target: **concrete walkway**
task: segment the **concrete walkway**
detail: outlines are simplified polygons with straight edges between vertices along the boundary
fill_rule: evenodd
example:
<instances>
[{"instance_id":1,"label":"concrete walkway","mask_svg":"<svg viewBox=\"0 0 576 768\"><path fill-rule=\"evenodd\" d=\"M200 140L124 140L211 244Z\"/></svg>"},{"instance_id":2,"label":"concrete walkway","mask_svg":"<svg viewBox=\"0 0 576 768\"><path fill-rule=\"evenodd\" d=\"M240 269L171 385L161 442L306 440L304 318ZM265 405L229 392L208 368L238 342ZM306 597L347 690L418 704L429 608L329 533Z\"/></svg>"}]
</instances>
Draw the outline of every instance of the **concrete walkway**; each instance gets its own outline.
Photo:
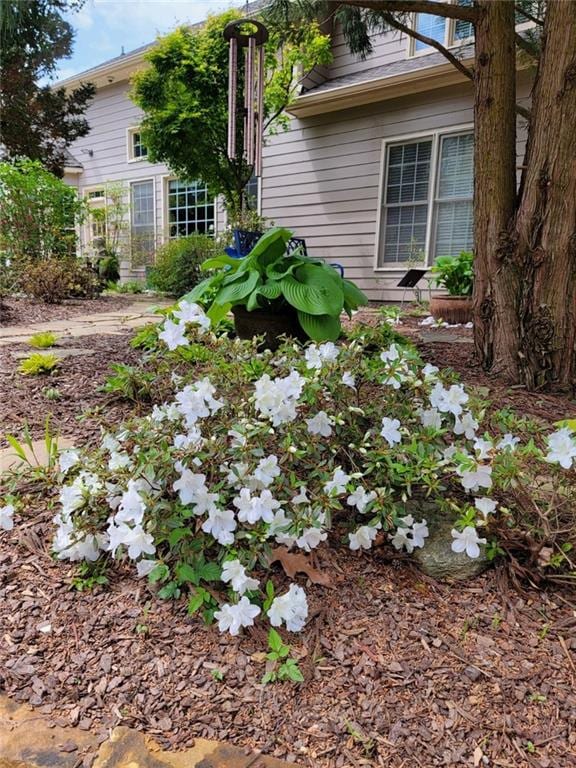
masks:
<instances>
[{"instance_id":1,"label":"concrete walkway","mask_svg":"<svg viewBox=\"0 0 576 768\"><path fill-rule=\"evenodd\" d=\"M108 335L120 335L131 329L135 329L151 322L157 322L161 321L161 316L155 314L155 309L170 307L174 302L166 299L146 297L134 300L131 304L119 310L106 312L82 315L63 320L53 320L45 323L11 326L0 329L0 347L26 342L32 335L39 332L50 331L61 337L79 337L97 334Z\"/></svg>"},{"instance_id":2,"label":"concrete walkway","mask_svg":"<svg viewBox=\"0 0 576 768\"><path fill-rule=\"evenodd\" d=\"M141 733L125 727L114 728L104 742L96 735L78 728L62 727L26 706L17 704L5 696L0 696L0 768L75 768L92 763L92 768L289 768L286 763L219 742L197 739L191 749L179 752L165 752L155 742Z\"/></svg>"}]
</instances>

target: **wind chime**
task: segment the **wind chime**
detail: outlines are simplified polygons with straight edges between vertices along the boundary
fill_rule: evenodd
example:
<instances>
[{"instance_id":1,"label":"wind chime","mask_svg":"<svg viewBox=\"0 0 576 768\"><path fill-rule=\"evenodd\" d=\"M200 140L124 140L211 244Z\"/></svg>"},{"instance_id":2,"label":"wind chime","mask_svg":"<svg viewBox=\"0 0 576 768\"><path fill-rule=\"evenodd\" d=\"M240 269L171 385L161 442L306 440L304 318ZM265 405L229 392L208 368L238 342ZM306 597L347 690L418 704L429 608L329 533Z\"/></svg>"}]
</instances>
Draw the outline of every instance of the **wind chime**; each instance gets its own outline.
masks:
<instances>
[{"instance_id":1,"label":"wind chime","mask_svg":"<svg viewBox=\"0 0 576 768\"><path fill-rule=\"evenodd\" d=\"M231 160L242 159L251 168L254 175L260 176L262 172L263 116L263 102L265 67L264 62L265 55L264 46L269 36L267 28L260 22L253 19L245 18L229 23L224 30L224 38L229 42L229 91L228 156ZM242 138L243 142L243 150L241 154L237 145L239 120L243 120ZM244 75L243 80L243 93L239 92L239 74L243 71Z\"/></svg>"}]
</instances>

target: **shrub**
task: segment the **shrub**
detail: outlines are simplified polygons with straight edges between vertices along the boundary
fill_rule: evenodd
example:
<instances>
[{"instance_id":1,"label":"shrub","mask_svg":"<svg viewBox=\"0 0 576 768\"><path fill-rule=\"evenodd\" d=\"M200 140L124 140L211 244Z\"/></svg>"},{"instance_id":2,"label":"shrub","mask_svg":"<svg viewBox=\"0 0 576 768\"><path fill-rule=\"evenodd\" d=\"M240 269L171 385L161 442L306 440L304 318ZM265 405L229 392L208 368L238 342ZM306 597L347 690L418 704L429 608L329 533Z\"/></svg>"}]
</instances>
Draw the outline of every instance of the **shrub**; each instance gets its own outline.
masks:
<instances>
[{"instance_id":1,"label":"shrub","mask_svg":"<svg viewBox=\"0 0 576 768\"><path fill-rule=\"evenodd\" d=\"M28 263L21 276L20 283L23 290L30 296L50 304L57 304L68 298L91 298L99 293L100 287L97 274L88 266L77 258L57 259L54 258L35 263Z\"/></svg>"},{"instance_id":2,"label":"shrub","mask_svg":"<svg viewBox=\"0 0 576 768\"><path fill-rule=\"evenodd\" d=\"M273 626L298 631L305 625L308 609L305 591L296 584L279 596L271 579L261 580L262 571L278 560L288 572L304 572L316 583L325 583L330 575L317 571L306 555L330 538L358 552L388 543L409 553L424 546L436 520L419 512L434 507L451 522L452 549L476 559L484 547L490 558L509 551L512 561L530 566L530 572L574 574L576 437L569 426L551 430L503 414L485 423L485 403L448 374L422 362L412 347L392 346L370 353L360 339L341 346L313 343L305 349L288 342L275 353L257 351L257 344L209 334L206 315L197 306L183 301L158 334L162 346L153 358L155 382L170 382L171 392L144 417L135 418L104 437L98 448L63 453L53 484L61 491L53 549L60 560L89 561L101 569L109 559L132 561L139 575L157 584L159 598L176 598L187 592L190 614L200 611L206 621L217 620L220 630L235 634L265 613ZM534 488L538 514L531 517L525 490Z\"/></svg>"},{"instance_id":3,"label":"shrub","mask_svg":"<svg viewBox=\"0 0 576 768\"><path fill-rule=\"evenodd\" d=\"M24 375L30 375L49 374L57 367L60 361L58 357L52 353L32 353L29 357L22 361L19 367L20 373Z\"/></svg>"},{"instance_id":4,"label":"shrub","mask_svg":"<svg viewBox=\"0 0 576 768\"><path fill-rule=\"evenodd\" d=\"M197 285L201 278L200 267L203 262L215 256L219 251L218 247L212 238L205 235L196 234L191 236L171 240L160 247L156 254L156 262L150 271L148 279L149 286L154 289L174 296L181 297Z\"/></svg>"},{"instance_id":5,"label":"shrub","mask_svg":"<svg viewBox=\"0 0 576 768\"><path fill-rule=\"evenodd\" d=\"M39 332L30 337L28 343L31 347L41 349L49 348L55 345L57 337L54 333L50 332Z\"/></svg>"},{"instance_id":6,"label":"shrub","mask_svg":"<svg viewBox=\"0 0 576 768\"><path fill-rule=\"evenodd\" d=\"M445 288L451 296L472 296L474 275L473 268L473 253L463 251L457 257L447 256L442 256L437 258L435 263L430 270L432 274L435 285Z\"/></svg>"}]
</instances>

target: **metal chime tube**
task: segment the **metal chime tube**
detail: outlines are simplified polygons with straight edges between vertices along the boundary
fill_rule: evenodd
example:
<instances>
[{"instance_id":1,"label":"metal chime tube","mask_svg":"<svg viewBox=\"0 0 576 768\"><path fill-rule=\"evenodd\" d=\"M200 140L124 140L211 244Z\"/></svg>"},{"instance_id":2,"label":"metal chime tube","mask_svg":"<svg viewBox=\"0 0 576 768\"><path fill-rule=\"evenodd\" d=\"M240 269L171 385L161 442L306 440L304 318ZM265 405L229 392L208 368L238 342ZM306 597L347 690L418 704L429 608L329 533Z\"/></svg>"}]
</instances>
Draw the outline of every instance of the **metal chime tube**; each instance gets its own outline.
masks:
<instances>
[{"instance_id":1,"label":"metal chime tube","mask_svg":"<svg viewBox=\"0 0 576 768\"><path fill-rule=\"evenodd\" d=\"M248 46L247 61L246 83L248 100L247 109L247 144L246 149L247 161L249 165L254 165L255 133L255 64L256 42L254 38L250 38Z\"/></svg>"},{"instance_id":2,"label":"metal chime tube","mask_svg":"<svg viewBox=\"0 0 576 768\"><path fill-rule=\"evenodd\" d=\"M229 45L229 92L228 109L229 113L228 136L228 155L230 159L235 159L236 155L236 121L237 99L237 39L231 38Z\"/></svg>"},{"instance_id":3,"label":"metal chime tube","mask_svg":"<svg viewBox=\"0 0 576 768\"><path fill-rule=\"evenodd\" d=\"M257 62L257 74L258 80L257 84L256 125L256 142L255 153L254 172L257 177L262 176L262 158L263 136L263 104L264 82L264 63L265 55L263 45L258 49Z\"/></svg>"}]
</instances>

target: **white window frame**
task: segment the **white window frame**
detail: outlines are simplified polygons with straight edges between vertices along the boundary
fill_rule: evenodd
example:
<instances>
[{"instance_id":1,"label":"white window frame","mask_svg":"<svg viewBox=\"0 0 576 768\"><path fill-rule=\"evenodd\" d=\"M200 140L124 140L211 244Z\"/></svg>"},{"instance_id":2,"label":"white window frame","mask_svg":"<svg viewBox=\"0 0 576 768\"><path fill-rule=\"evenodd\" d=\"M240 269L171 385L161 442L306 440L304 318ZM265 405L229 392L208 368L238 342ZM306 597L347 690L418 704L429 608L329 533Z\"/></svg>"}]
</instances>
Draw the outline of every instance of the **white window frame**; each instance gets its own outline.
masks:
<instances>
[{"instance_id":1,"label":"white window frame","mask_svg":"<svg viewBox=\"0 0 576 768\"><path fill-rule=\"evenodd\" d=\"M98 209L105 208L107 204L106 183L82 187L78 192L79 197L87 203L88 209ZM93 237L91 216L89 212L82 226L82 230L80 238L80 245L82 249L87 248L91 248L95 237ZM102 190L105 194L90 198L88 194ZM105 220L105 227L108 225Z\"/></svg>"},{"instance_id":2,"label":"white window frame","mask_svg":"<svg viewBox=\"0 0 576 768\"><path fill-rule=\"evenodd\" d=\"M396 136L384 139L382 143L378 197L377 223L375 245L374 272L405 272L408 266L406 262L387 265L380 265L379 260L380 253L383 246L383 228L386 213L385 196L387 188L388 174L388 168L387 159L389 146L406 144L421 139L432 139L428 196L428 207L426 224L425 257L423 262L418 262L413 266L422 268L431 266L431 254L433 250L433 243L438 181L437 176L439 153L442 136L462 134L473 132L473 123L467 123L442 128Z\"/></svg>"},{"instance_id":3,"label":"white window frame","mask_svg":"<svg viewBox=\"0 0 576 768\"><path fill-rule=\"evenodd\" d=\"M127 163L136 163L146 161L148 161L148 155L137 157L134 154L134 147L133 138L135 134L141 133L141 129L140 126L131 126L126 129Z\"/></svg>"},{"instance_id":4,"label":"white window frame","mask_svg":"<svg viewBox=\"0 0 576 768\"><path fill-rule=\"evenodd\" d=\"M142 183L151 181L153 185L153 225L154 253L151 255L154 256L158 243L157 236L158 232L157 213L157 196L156 177L147 175L137 178L131 179L127 182L129 201L129 209L128 214L130 253L132 256L133 221L132 188L134 184Z\"/></svg>"},{"instance_id":5,"label":"white window frame","mask_svg":"<svg viewBox=\"0 0 576 768\"><path fill-rule=\"evenodd\" d=\"M169 183L172 181L179 181L178 177L171 174L162 176L162 225L161 230L163 234L164 243L176 238L170 238L169 204ZM213 236L216 237L219 231L218 222L218 212L219 198L213 198L214 214L214 227Z\"/></svg>"}]
</instances>

